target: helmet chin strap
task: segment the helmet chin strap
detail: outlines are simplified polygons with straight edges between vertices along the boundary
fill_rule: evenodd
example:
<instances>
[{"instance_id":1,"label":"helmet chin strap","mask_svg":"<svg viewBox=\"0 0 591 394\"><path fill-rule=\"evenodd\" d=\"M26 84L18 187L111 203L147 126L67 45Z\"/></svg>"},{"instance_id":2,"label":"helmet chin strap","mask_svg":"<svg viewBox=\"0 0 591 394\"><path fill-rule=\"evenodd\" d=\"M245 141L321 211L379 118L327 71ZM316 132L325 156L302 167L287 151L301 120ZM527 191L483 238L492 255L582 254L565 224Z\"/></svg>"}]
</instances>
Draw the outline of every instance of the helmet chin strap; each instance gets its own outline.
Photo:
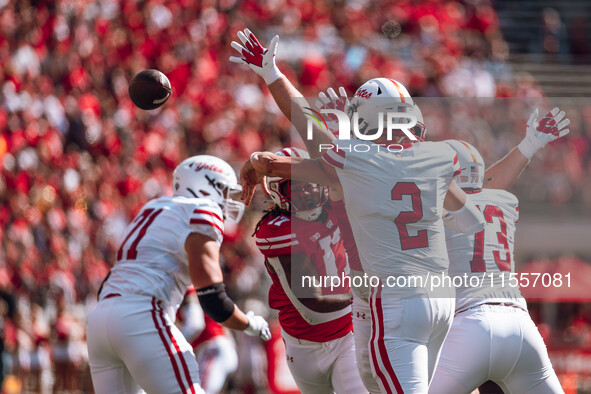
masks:
<instances>
[{"instance_id":1,"label":"helmet chin strap","mask_svg":"<svg viewBox=\"0 0 591 394\"><path fill-rule=\"evenodd\" d=\"M292 213L294 216L305 221L313 221L319 218L322 213L323 207L321 206L310 210L300 211L296 211Z\"/></svg>"}]
</instances>

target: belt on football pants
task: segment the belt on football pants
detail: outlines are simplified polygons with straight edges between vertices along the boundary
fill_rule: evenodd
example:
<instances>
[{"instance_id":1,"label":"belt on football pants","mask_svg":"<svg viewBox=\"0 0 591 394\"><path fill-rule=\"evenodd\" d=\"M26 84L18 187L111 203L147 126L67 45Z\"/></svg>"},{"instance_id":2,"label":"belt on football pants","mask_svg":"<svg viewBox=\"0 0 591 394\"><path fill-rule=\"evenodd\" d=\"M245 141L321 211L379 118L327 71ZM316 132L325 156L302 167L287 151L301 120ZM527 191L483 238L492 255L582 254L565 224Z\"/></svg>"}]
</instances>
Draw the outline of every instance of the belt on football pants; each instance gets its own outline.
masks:
<instances>
[{"instance_id":1,"label":"belt on football pants","mask_svg":"<svg viewBox=\"0 0 591 394\"><path fill-rule=\"evenodd\" d=\"M111 293L107 295L102 299L107 299L116 297L120 297L122 295L118 293Z\"/></svg>"},{"instance_id":2,"label":"belt on football pants","mask_svg":"<svg viewBox=\"0 0 591 394\"><path fill-rule=\"evenodd\" d=\"M465 312L472 309L477 308L484 305L499 306L510 307L522 310L528 312L524 308L511 302L487 302L485 303L484 303L469 307L455 312L455 315Z\"/></svg>"}]
</instances>

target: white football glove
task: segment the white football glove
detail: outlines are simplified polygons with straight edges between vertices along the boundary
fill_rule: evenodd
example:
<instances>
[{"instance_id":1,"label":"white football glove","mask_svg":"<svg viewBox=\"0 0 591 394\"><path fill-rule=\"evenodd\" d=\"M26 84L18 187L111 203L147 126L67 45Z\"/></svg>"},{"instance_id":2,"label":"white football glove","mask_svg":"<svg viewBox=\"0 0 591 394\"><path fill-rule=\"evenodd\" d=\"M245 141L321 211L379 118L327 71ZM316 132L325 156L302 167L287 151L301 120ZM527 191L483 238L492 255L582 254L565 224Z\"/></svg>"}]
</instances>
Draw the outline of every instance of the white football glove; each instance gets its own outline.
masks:
<instances>
[{"instance_id":1,"label":"white football glove","mask_svg":"<svg viewBox=\"0 0 591 394\"><path fill-rule=\"evenodd\" d=\"M251 31L247 27L243 32L239 31L237 34L242 44L232 41L231 46L241 55L240 57L232 56L228 59L232 62L245 64L264 79L267 85L278 79L282 74L277 67L275 61L275 57L279 36L275 35L271 41L268 49L263 47Z\"/></svg>"},{"instance_id":2,"label":"white football glove","mask_svg":"<svg viewBox=\"0 0 591 394\"><path fill-rule=\"evenodd\" d=\"M253 311L249 311L246 316L249 322L247 328L243 332L251 336L258 336L264 341L268 341L271 337L271 333L267 322L262 316L255 315Z\"/></svg>"},{"instance_id":3,"label":"white football glove","mask_svg":"<svg viewBox=\"0 0 591 394\"><path fill-rule=\"evenodd\" d=\"M537 108L531 115L527 123L526 136L517 147L523 155L530 160L536 152L548 143L569 134L569 129L565 129L570 123L569 118L563 119L565 116L565 111L560 111L559 107L555 107L540 120L538 121L539 112Z\"/></svg>"},{"instance_id":4,"label":"white football glove","mask_svg":"<svg viewBox=\"0 0 591 394\"><path fill-rule=\"evenodd\" d=\"M322 109L336 109L346 113L350 103L346 91L343 86L339 88L340 98L337 94L334 89L331 87L327 89L328 96L326 93L322 92L319 93L319 100L317 100L315 104L317 108ZM336 116L329 114L327 118L328 118L327 125L330 131L334 133L338 133L339 125Z\"/></svg>"}]
</instances>

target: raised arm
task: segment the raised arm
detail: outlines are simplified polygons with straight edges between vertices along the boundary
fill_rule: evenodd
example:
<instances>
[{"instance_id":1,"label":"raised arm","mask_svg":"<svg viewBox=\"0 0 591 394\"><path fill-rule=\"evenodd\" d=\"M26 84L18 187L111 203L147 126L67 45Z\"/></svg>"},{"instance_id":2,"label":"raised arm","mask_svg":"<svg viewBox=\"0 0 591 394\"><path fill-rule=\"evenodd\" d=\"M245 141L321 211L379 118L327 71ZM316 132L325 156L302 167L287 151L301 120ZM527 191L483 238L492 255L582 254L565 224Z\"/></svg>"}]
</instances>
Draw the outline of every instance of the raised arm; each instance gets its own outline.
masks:
<instances>
[{"instance_id":1,"label":"raised arm","mask_svg":"<svg viewBox=\"0 0 591 394\"><path fill-rule=\"evenodd\" d=\"M500 189L507 189L516 181L531 159L536 152L550 142L567 135L570 131L566 127L570 124L570 120L565 118L565 112L556 107L538 121L538 108L531 114L527 124L526 135L519 145L511 150L507 155L487 169L484 177L485 179L484 188Z\"/></svg>"},{"instance_id":2,"label":"raised arm","mask_svg":"<svg viewBox=\"0 0 591 394\"><path fill-rule=\"evenodd\" d=\"M453 180L444 199L444 207L446 211L443 218L446 226L457 232L472 234L477 232L483 229L485 224L485 219L480 211L466 195L464 192Z\"/></svg>"},{"instance_id":3,"label":"raised arm","mask_svg":"<svg viewBox=\"0 0 591 394\"><path fill-rule=\"evenodd\" d=\"M485 171L483 188L498 189L507 189L516 181L527 166L530 160L525 157L517 147L514 147L508 154L491 166Z\"/></svg>"},{"instance_id":4,"label":"raised arm","mask_svg":"<svg viewBox=\"0 0 591 394\"><path fill-rule=\"evenodd\" d=\"M329 186L340 190L340 184L336 171L321 158L311 159L294 158L276 155L270 152L256 152L251 155L250 160L245 163L240 172L240 179L243 189L241 197L245 202L248 205L252 199L256 187L259 183L266 189L264 177L268 176L295 179Z\"/></svg>"},{"instance_id":5,"label":"raised arm","mask_svg":"<svg viewBox=\"0 0 591 394\"><path fill-rule=\"evenodd\" d=\"M286 117L289 119L303 141L311 157L313 158L321 156L322 154L319 148L320 144L330 144L335 138L330 131L323 127L319 127L315 122L311 123L312 131L311 135L308 135L308 124L309 118L307 114L313 114L312 108L300 93L283 74L279 79L272 83L268 87L275 101Z\"/></svg>"},{"instance_id":6,"label":"raised arm","mask_svg":"<svg viewBox=\"0 0 591 394\"><path fill-rule=\"evenodd\" d=\"M240 54L239 58L235 56L230 57L230 61L247 65L252 70L263 78L282 113L289 119L304 142L311 157L318 157L322 154L318 148L321 144L330 144L334 138L330 131L320 127L315 123L311 122L312 132L311 138L307 137L308 121L307 113L311 113L311 107L296 88L281 72L275 63L275 56L279 39L277 35L270 41L269 48L264 48L249 29L237 33L242 45L234 41L230 45Z\"/></svg>"}]
</instances>

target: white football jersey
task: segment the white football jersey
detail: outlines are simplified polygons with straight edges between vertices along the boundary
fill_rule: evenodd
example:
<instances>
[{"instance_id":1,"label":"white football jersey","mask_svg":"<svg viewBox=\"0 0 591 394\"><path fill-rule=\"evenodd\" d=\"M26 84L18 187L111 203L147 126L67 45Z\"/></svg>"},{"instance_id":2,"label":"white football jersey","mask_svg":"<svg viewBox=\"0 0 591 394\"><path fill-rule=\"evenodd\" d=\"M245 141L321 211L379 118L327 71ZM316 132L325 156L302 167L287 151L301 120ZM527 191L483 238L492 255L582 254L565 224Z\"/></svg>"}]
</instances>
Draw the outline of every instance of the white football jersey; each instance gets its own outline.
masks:
<instances>
[{"instance_id":1,"label":"white football jersey","mask_svg":"<svg viewBox=\"0 0 591 394\"><path fill-rule=\"evenodd\" d=\"M145 295L154 297L164 303L167 312L173 320L191 281L189 275L188 258L185 248L185 242L189 234L195 232L206 235L222 245L224 225L222 209L210 199L173 196L154 199L145 204L134 220L127 226L117 255L117 259L100 293L101 298L111 293Z\"/></svg>"},{"instance_id":2,"label":"white football jersey","mask_svg":"<svg viewBox=\"0 0 591 394\"><path fill-rule=\"evenodd\" d=\"M516 280L511 281L509 274L515 271L515 264L513 254L514 246L515 224L519 217L517 197L507 191L496 189L484 189L478 193L471 194L468 196L484 215L486 223L484 230L472 235L461 234L446 228L446 242L450 263L449 276L460 276L464 279L456 282L456 313L484 303L499 302L514 304L521 307L527 307L518 286L511 286L517 284Z\"/></svg>"},{"instance_id":3,"label":"white football jersey","mask_svg":"<svg viewBox=\"0 0 591 394\"><path fill-rule=\"evenodd\" d=\"M390 275L422 275L432 272L446 271L449 263L446 251L444 227L442 219L443 201L452 180L460 171L456 153L448 144L437 142L423 142L406 146L402 152L390 152L385 148L368 142L357 140L333 141L334 148L324 154L323 159L335 168L344 192L345 205L364 271L369 275L383 278ZM371 150L364 153L368 146Z\"/></svg>"}]
</instances>

